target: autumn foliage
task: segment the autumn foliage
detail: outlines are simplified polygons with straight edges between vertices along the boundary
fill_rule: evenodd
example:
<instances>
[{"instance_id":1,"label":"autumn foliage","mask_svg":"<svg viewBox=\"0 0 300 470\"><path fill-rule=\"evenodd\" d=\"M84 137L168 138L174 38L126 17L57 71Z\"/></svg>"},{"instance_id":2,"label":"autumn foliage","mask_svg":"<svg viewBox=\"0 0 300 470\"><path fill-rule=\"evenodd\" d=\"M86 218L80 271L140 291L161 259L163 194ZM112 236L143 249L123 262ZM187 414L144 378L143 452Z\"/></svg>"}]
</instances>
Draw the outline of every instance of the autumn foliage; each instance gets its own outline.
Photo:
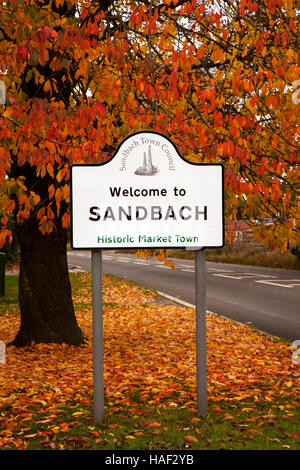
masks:
<instances>
[{"instance_id":1,"label":"autumn foliage","mask_svg":"<svg viewBox=\"0 0 300 470\"><path fill-rule=\"evenodd\" d=\"M293 0L191 1L171 0L144 2L40 0L7 0L0 5L0 72L7 89L7 105L1 109L0 125L1 245L11 238L8 215L13 214L18 225L30 217L35 217L42 234L51 233L58 222L65 228L69 227L69 163L96 163L110 157L120 141L133 131L148 129L161 132L171 137L185 157L195 162L221 162L225 165L226 219L272 217L275 224L268 228L256 227L256 232L267 244L284 249L295 246L298 238L299 140L299 103L295 82L299 77L299 51L296 46L299 35L299 2ZM41 180L47 191L40 195L35 180ZM34 178L27 178L28 167L34 170Z\"/></svg>"},{"instance_id":2,"label":"autumn foliage","mask_svg":"<svg viewBox=\"0 0 300 470\"><path fill-rule=\"evenodd\" d=\"M103 284L104 318L104 363L105 419L104 426L93 428L93 380L92 327L90 303L91 293L91 274L73 274L74 299L77 319L88 341L79 347L65 345L41 344L25 347L21 355L18 348L7 347L6 364L0 365L0 448L26 449L32 441L39 440L41 449L70 448L76 444L78 448L85 448L88 440L100 449L108 442L115 447L114 431L119 425L113 421L128 412L134 422L138 416L143 424L122 439L136 439L139 431L150 436L158 432L160 448L178 423L168 423L172 429L165 430L160 426L161 413L165 410L187 409L188 421L181 423L182 446L193 445L205 437L193 428L201 421L196 416L196 372L195 313L193 308L163 304L153 292L106 275ZM292 363L293 350L289 344L263 334L245 325L208 313L207 318L207 360L209 416L214 416L221 422L231 421L239 431L241 441L262 434L263 426L270 422L274 429L278 427L275 415L279 414L283 420L299 423L299 365ZM6 343L12 339L18 327L17 306L12 302L9 309L2 309L0 336ZM282 439L276 438L281 446L289 439L282 430L277 430ZM82 423L86 423L89 436L80 437ZM151 420L146 416L150 409L155 410L156 418ZM299 444L299 434L295 434L294 442ZM66 421L64 415L68 410L70 417ZM71 438L67 433L72 430ZM272 439L272 431L268 436Z\"/></svg>"},{"instance_id":3,"label":"autumn foliage","mask_svg":"<svg viewBox=\"0 0 300 470\"><path fill-rule=\"evenodd\" d=\"M21 328L13 344L20 346L40 342L82 344L83 336L76 322L69 283L66 250L70 216L69 168L71 163L97 163L108 159L127 135L135 131L147 130L158 131L170 137L184 156L193 162L222 162L225 168L225 220L247 218L252 222L270 216L275 224L254 224L254 232L268 245L283 250L296 247L299 237L299 89L299 52L297 48L299 33L299 2L292 0L247 0L197 1L171 0L146 2L40 0L4 0L0 6L0 78L6 87L6 104L0 111L0 247L17 236L20 248L20 300Z\"/></svg>"}]
</instances>

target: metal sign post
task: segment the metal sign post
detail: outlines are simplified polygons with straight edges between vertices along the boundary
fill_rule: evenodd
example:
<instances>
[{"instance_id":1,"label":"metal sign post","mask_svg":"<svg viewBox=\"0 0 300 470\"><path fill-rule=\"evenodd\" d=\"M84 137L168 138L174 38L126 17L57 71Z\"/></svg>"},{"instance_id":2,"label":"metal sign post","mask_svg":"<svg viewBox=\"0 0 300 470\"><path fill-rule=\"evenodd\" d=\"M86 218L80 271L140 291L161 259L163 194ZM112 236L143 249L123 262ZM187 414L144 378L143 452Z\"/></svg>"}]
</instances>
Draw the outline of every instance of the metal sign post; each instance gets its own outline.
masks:
<instances>
[{"instance_id":1,"label":"metal sign post","mask_svg":"<svg viewBox=\"0 0 300 470\"><path fill-rule=\"evenodd\" d=\"M115 153L108 161L98 164L72 164L70 171L71 197L71 245L73 249L84 250L92 250L93 351L94 395L94 423L100 423L104 417L103 337L102 288L102 249L110 249L183 248L195 251L196 291L196 337L198 414L203 417L207 415L206 354L206 303L205 280L205 248L215 248L224 246L224 169L222 164L214 163L194 163L183 158L172 141L161 133L149 131L141 131L132 134L123 140Z\"/></svg>"},{"instance_id":2,"label":"metal sign post","mask_svg":"<svg viewBox=\"0 0 300 470\"><path fill-rule=\"evenodd\" d=\"M94 381L93 379L94 395L94 421L97 425L102 422L104 417L104 384L103 361L103 317L102 294L102 250L92 250L92 313L93 335L93 373Z\"/></svg>"},{"instance_id":3,"label":"metal sign post","mask_svg":"<svg viewBox=\"0 0 300 470\"><path fill-rule=\"evenodd\" d=\"M206 290L205 267L205 249L195 251L195 272L196 322L196 370L197 392L197 412L199 417L206 417L207 413L207 374L206 341Z\"/></svg>"}]
</instances>

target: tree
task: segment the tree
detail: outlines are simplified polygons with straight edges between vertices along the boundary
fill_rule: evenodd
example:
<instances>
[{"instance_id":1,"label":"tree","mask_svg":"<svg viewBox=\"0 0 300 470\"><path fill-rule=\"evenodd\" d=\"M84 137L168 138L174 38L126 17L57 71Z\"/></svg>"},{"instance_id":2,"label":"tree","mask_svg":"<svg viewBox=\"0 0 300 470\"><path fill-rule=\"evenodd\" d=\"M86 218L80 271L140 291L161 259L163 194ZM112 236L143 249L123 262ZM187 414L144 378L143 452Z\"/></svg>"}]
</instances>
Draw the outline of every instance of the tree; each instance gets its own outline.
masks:
<instances>
[{"instance_id":1,"label":"tree","mask_svg":"<svg viewBox=\"0 0 300 470\"><path fill-rule=\"evenodd\" d=\"M12 237L7 223L10 213L15 217L21 253L20 288L21 327L14 344L20 346L33 342L63 342L79 345L84 339L74 316L66 257L66 235L69 224L69 163L96 163L109 158L121 140L133 131L148 129L159 131L171 137L185 157L195 162L222 162L225 167L226 220L246 217L253 221L261 217L271 217L275 223L268 228L254 225L255 232L266 244L284 250L288 245L295 248L299 234L299 208L297 194L299 186L299 106L293 96L296 91L293 87L299 76L299 56L297 48L299 29L297 2L293 0L228 0L214 1L155 0L139 2L54 0L7 0L1 4L0 35L0 70L7 89L7 105L0 116L1 162L0 178L1 190L1 244Z\"/></svg>"}]
</instances>

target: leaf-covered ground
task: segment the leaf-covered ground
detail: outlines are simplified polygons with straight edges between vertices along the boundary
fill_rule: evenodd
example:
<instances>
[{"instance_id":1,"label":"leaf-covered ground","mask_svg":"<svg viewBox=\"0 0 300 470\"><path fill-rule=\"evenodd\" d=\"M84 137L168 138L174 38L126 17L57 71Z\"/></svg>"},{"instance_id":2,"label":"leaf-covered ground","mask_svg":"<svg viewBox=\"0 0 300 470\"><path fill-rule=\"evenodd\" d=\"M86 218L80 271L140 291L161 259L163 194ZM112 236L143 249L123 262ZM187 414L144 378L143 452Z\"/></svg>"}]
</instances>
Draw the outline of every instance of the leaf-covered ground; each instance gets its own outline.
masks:
<instances>
[{"instance_id":1,"label":"leaf-covered ground","mask_svg":"<svg viewBox=\"0 0 300 470\"><path fill-rule=\"evenodd\" d=\"M207 420L201 420L196 416L195 367L195 314L193 309L161 303L154 292L107 275L103 284L104 320L105 420L101 427L93 425L92 323L91 306L91 275L79 273L71 275L77 319L87 339L87 343L79 347L40 344L21 349L11 346L6 349L6 364L0 364L0 449L57 448L162 448L250 448L256 445L261 448L300 449L299 413L300 377L299 365L293 364L291 345L260 333L253 329L212 314L207 315L207 345L209 414ZM11 276L9 292L0 302L0 339L6 343L12 340L18 329L19 319L16 296L17 289Z\"/></svg>"}]
</instances>

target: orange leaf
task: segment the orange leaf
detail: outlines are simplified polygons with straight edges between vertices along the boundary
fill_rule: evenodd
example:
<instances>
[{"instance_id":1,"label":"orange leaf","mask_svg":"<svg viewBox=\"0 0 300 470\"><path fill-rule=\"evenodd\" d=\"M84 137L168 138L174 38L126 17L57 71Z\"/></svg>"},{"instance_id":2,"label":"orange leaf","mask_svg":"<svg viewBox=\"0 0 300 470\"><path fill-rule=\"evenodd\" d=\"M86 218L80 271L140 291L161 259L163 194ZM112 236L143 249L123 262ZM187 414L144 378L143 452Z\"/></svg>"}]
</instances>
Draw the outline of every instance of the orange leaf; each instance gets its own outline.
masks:
<instances>
[{"instance_id":1,"label":"orange leaf","mask_svg":"<svg viewBox=\"0 0 300 470\"><path fill-rule=\"evenodd\" d=\"M211 60L214 62L218 62L218 61L222 62L223 57L223 53L221 49L215 49L212 55L211 56Z\"/></svg>"},{"instance_id":2,"label":"orange leaf","mask_svg":"<svg viewBox=\"0 0 300 470\"><path fill-rule=\"evenodd\" d=\"M262 51L262 50L264 46L263 42L261 39L257 41L256 44L256 52L257 54Z\"/></svg>"},{"instance_id":3,"label":"orange leaf","mask_svg":"<svg viewBox=\"0 0 300 470\"><path fill-rule=\"evenodd\" d=\"M148 426L151 427L157 427L155 428L161 427L161 424L157 422L150 422Z\"/></svg>"},{"instance_id":4,"label":"orange leaf","mask_svg":"<svg viewBox=\"0 0 300 470\"><path fill-rule=\"evenodd\" d=\"M188 435L189 436L185 436L184 439L189 442L198 442L198 439L192 436Z\"/></svg>"},{"instance_id":5,"label":"orange leaf","mask_svg":"<svg viewBox=\"0 0 300 470\"><path fill-rule=\"evenodd\" d=\"M55 193L55 189L53 184L48 187L49 198L52 199Z\"/></svg>"}]
</instances>

